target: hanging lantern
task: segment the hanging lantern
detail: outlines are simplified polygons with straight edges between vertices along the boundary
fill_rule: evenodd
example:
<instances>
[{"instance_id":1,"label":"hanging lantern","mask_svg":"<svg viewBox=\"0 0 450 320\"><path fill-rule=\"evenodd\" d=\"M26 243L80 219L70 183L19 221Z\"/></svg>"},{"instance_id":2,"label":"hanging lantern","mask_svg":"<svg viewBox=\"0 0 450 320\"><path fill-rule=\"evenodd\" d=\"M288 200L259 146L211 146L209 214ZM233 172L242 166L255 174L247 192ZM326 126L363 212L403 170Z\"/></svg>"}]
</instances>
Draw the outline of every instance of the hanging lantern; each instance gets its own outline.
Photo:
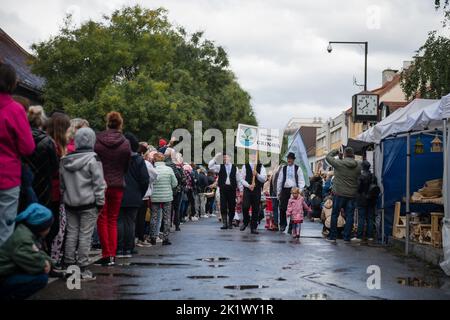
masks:
<instances>
[{"instance_id":1,"label":"hanging lantern","mask_svg":"<svg viewBox=\"0 0 450 320\"><path fill-rule=\"evenodd\" d=\"M419 136L416 141L415 146L414 145L415 154L424 154L424 145L421 141Z\"/></svg>"},{"instance_id":2,"label":"hanging lantern","mask_svg":"<svg viewBox=\"0 0 450 320\"><path fill-rule=\"evenodd\" d=\"M442 142L439 138L437 134L436 134L435 138L432 140L431 144L432 144L431 148L431 152L437 152L435 153L442 152L443 152L443 146Z\"/></svg>"}]
</instances>

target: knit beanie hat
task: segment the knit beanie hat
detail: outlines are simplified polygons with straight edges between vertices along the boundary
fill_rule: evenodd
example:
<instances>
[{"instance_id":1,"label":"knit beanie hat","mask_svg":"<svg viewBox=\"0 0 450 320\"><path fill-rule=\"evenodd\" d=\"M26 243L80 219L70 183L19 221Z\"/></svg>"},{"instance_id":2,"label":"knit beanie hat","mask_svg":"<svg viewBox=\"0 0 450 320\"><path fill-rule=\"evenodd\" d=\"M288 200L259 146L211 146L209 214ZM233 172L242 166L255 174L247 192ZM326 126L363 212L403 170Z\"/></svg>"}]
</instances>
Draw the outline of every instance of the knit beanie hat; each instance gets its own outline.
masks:
<instances>
[{"instance_id":1,"label":"knit beanie hat","mask_svg":"<svg viewBox=\"0 0 450 320\"><path fill-rule=\"evenodd\" d=\"M51 211L47 208L37 203L33 203L24 211L17 216L15 220L16 223L24 223L31 228L33 232L38 232L43 231L47 229L52 225L53 221L53 215Z\"/></svg>"},{"instance_id":2,"label":"knit beanie hat","mask_svg":"<svg viewBox=\"0 0 450 320\"><path fill-rule=\"evenodd\" d=\"M94 131L90 128L86 127L87 128L82 128L78 130L75 134L74 138L75 146L76 149L93 149L96 141L96 136Z\"/></svg>"}]
</instances>

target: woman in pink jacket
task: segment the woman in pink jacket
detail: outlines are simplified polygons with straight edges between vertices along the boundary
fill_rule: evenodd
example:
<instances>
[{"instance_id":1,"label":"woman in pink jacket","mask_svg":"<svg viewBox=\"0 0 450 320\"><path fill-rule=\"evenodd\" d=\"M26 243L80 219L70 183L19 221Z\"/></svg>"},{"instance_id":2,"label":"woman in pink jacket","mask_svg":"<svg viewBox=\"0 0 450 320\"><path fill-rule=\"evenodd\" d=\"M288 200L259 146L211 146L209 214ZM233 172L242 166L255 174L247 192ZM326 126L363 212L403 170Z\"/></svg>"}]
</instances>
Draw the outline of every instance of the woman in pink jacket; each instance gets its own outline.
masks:
<instances>
[{"instance_id":1,"label":"woman in pink jacket","mask_svg":"<svg viewBox=\"0 0 450 320\"><path fill-rule=\"evenodd\" d=\"M25 111L23 107L12 99L11 95L15 89L17 84L17 78L15 70L8 64L0 63L0 246L12 235L14 228L14 222L17 212L21 181L21 157L31 155L35 149L35 145Z\"/></svg>"},{"instance_id":2,"label":"woman in pink jacket","mask_svg":"<svg viewBox=\"0 0 450 320\"><path fill-rule=\"evenodd\" d=\"M311 208L307 205L303 197L302 197L298 188L292 188L291 195L292 195L288 203L287 213L287 217L291 217L292 227L292 235L295 240L300 238L301 225L303 222L304 216L304 212L311 212Z\"/></svg>"}]
</instances>

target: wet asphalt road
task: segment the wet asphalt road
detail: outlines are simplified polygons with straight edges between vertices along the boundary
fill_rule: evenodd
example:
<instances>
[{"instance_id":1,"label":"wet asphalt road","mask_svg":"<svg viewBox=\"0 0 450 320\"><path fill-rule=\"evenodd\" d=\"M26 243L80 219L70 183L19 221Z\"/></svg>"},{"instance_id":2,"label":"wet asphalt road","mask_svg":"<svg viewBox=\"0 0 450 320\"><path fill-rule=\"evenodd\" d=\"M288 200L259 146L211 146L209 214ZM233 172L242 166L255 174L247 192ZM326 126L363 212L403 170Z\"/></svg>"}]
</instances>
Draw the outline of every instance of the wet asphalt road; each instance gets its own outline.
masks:
<instances>
[{"instance_id":1,"label":"wet asphalt road","mask_svg":"<svg viewBox=\"0 0 450 320\"><path fill-rule=\"evenodd\" d=\"M248 229L242 232L237 229L219 231L220 225L216 218L210 218L184 224L181 232L171 233L172 246L163 247L159 244L150 248L139 248L139 254L130 259L119 259L116 267L100 267L92 266L91 270L97 274L97 280L90 282L82 282L80 290L68 290L64 280L54 281L45 289L35 295L33 299L184 299L212 299L216 300L237 299L293 299L298 300L324 298L333 300L346 299L450 299L450 279L439 269L412 258L406 258L382 248L363 245L348 245L340 241L335 245L322 240L320 223L304 222L300 242L293 241L289 235L260 230L260 235L251 235ZM381 289L369 290L366 283L368 276L367 267L371 265L378 265L381 271ZM405 285L398 282L411 283Z\"/></svg>"}]
</instances>

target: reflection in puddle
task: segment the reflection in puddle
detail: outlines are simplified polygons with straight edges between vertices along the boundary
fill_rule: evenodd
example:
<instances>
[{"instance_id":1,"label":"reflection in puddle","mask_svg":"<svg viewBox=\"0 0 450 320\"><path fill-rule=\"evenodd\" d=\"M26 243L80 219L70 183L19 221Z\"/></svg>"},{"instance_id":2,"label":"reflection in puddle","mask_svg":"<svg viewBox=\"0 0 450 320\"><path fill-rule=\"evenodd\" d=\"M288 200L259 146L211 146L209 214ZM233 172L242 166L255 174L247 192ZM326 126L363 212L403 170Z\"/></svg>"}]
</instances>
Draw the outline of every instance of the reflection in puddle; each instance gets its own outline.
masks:
<instances>
[{"instance_id":1,"label":"reflection in puddle","mask_svg":"<svg viewBox=\"0 0 450 320\"><path fill-rule=\"evenodd\" d=\"M147 293L136 293L130 292L132 293L125 292L120 294L123 296L144 296L149 294Z\"/></svg>"},{"instance_id":2,"label":"reflection in puddle","mask_svg":"<svg viewBox=\"0 0 450 320\"><path fill-rule=\"evenodd\" d=\"M119 288L132 287L137 287L140 285L136 284L122 284L118 286Z\"/></svg>"},{"instance_id":3,"label":"reflection in puddle","mask_svg":"<svg viewBox=\"0 0 450 320\"><path fill-rule=\"evenodd\" d=\"M318 293L313 294L304 295L302 296L306 299L304 300L329 300L329 296L326 294Z\"/></svg>"},{"instance_id":4,"label":"reflection in puddle","mask_svg":"<svg viewBox=\"0 0 450 320\"><path fill-rule=\"evenodd\" d=\"M226 261L230 260L230 258L223 257L220 257L216 258L205 258L195 259L199 261L209 262Z\"/></svg>"},{"instance_id":5,"label":"reflection in puddle","mask_svg":"<svg viewBox=\"0 0 450 320\"><path fill-rule=\"evenodd\" d=\"M414 287L431 288L440 288L439 280L437 279L431 282L426 281L423 279L415 277L398 277L397 279L397 283L401 285Z\"/></svg>"},{"instance_id":6,"label":"reflection in puddle","mask_svg":"<svg viewBox=\"0 0 450 320\"><path fill-rule=\"evenodd\" d=\"M175 288L177 289L172 289L172 291L182 291L182 289L180 288Z\"/></svg>"},{"instance_id":7,"label":"reflection in puddle","mask_svg":"<svg viewBox=\"0 0 450 320\"><path fill-rule=\"evenodd\" d=\"M259 285L235 285L231 286L224 286L225 289L240 290L258 289L269 288L269 286Z\"/></svg>"},{"instance_id":8,"label":"reflection in puddle","mask_svg":"<svg viewBox=\"0 0 450 320\"><path fill-rule=\"evenodd\" d=\"M225 265L208 265L209 267L214 268L218 268L225 267Z\"/></svg>"},{"instance_id":9,"label":"reflection in puddle","mask_svg":"<svg viewBox=\"0 0 450 320\"><path fill-rule=\"evenodd\" d=\"M192 279L224 279L229 277L227 276L211 276L207 275L205 276L202 275L198 276L187 276L187 278Z\"/></svg>"},{"instance_id":10,"label":"reflection in puddle","mask_svg":"<svg viewBox=\"0 0 450 320\"><path fill-rule=\"evenodd\" d=\"M286 281L286 279L281 277L280 277L275 280L277 281Z\"/></svg>"}]
</instances>

